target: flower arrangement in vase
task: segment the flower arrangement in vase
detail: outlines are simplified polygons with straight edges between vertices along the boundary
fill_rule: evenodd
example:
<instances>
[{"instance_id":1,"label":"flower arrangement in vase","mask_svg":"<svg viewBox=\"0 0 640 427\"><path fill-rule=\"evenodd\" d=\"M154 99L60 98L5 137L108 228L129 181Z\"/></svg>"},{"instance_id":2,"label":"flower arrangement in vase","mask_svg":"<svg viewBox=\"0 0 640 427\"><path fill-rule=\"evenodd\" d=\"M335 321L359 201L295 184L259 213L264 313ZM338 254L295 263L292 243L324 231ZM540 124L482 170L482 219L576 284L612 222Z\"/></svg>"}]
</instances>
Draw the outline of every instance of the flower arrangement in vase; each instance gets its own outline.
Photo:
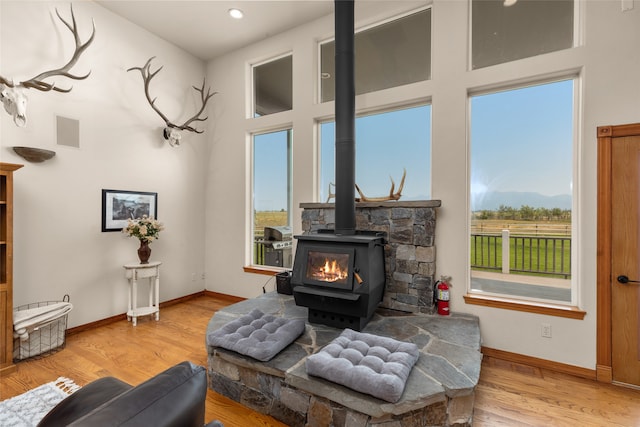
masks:
<instances>
[{"instance_id":1,"label":"flower arrangement in vase","mask_svg":"<svg viewBox=\"0 0 640 427\"><path fill-rule=\"evenodd\" d=\"M138 250L138 254L141 264L147 264L151 253L149 243L159 238L160 231L164 230L164 225L152 217L144 216L137 219L128 219L128 225L121 231L129 237L134 237L138 238L140 242L140 246Z\"/></svg>"}]
</instances>

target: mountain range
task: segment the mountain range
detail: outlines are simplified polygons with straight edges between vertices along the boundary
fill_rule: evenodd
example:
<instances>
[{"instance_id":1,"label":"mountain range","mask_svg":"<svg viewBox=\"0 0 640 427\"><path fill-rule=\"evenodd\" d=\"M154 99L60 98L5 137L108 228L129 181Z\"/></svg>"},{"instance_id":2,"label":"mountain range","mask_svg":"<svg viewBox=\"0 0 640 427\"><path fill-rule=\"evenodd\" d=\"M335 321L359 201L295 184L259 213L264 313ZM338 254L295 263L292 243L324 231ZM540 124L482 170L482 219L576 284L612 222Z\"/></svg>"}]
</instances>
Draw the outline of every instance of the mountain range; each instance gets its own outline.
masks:
<instances>
[{"instance_id":1,"label":"mountain range","mask_svg":"<svg viewBox=\"0 0 640 427\"><path fill-rule=\"evenodd\" d=\"M524 205L536 208L545 208L550 209L557 208L568 210L572 208L572 200L571 195L564 195L548 196L533 192L489 192L479 195L472 195L471 206L471 211L490 210L498 210L501 205L517 209Z\"/></svg>"}]
</instances>

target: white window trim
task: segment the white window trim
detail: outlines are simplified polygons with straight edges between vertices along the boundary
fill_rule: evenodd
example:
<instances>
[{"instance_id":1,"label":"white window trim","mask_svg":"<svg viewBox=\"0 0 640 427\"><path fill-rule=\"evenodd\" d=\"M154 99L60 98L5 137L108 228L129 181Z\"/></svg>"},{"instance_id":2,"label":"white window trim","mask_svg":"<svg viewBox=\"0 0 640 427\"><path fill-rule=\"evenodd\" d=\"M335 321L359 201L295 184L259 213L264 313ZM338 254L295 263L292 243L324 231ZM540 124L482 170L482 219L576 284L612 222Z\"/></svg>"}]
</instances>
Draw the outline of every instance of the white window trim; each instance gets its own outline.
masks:
<instances>
[{"instance_id":1,"label":"white window trim","mask_svg":"<svg viewBox=\"0 0 640 427\"><path fill-rule=\"evenodd\" d=\"M246 93L248 98L245 103L247 110L244 116L248 119L258 119L262 117L254 117L255 107L256 109L255 100L255 88L254 69L259 66L290 56L291 56L293 63L293 51L289 51L269 57L266 59L257 60L254 62L247 62L247 76L246 80L248 83L248 87ZM281 113L273 113L277 115Z\"/></svg>"},{"instance_id":2,"label":"white window trim","mask_svg":"<svg viewBox=\"0 0 640 427\"><path fill-rule=\"evenodd\" d=\"M583 0L574 0L573 39L572 47L569 49L562 49L565 50L570 50L584 45L585 8L583 4ZM473 20L472 11L472 4L473 0L469 0L467 5L468 9L467 15L468 19L467 28L468 28L467 41L468 48L467 53L467 71L472 72L484 69L482 68L475 70L473 68L472 35L472 24ZM502 65L524 60L529 58L521 58L516 60L492 65L484 68L497 67ZM553 54L555 52L548 52L541 55Z\"/></svg>"},{"instance_id":3,"label":"white window trim","mask_svg":"<svg viewBox=\"0 0 640 427\"><path fill-rule=\"evenodd\" d=\"M470 215L467 223L467 250L465 255L467 269L466 276L467 295L465 299L467 303L505 308L521 306L518 308L510 308L520 311L529 311L565 317L580 318L585 314L580 308L582 301L580 289L580 279L581 271L579 264L582 254L582 249L580 243L581 206L580 175L579 161L582 157L581 143L582 137L580 130L582 126L582 68L551 73L541 76L536 76L521 80L467 89L467 214L471 208L471 190L469 178L471 174L471 152L470 148L471 138L471 98L475 96L519 89L529 86L543 85L565 80L573 80L573 107L572 176L573 184L572 195L571 290L571 302L566 302L496 293L475 290L471 288L470 243L471 226ZM479 298L474 303L473 298ZM496 305L490 304L495 301Z\"/></svg>"},{"instance_id":4,"label":"white window trim","mask_svg":"<svg viewBox=\"0 0 640 427\"><path fill-rule=\"evenodd\" d=\"M283 125L253 130L246 134L246 150L247 156L246 161L247 169L245 190L246 200L246 204L250 208L245 212L245 220L247 233L245 236L245 261L244 265L251 269L255 269L271 271L279 271L291 269L289 267L283 268L272 266L259 265L254 263L253 242L255 231L253 219L253 213L255 209L253 184L255 179L254 166L254 140L255 136L284 131L291 131L291 153L292 157L290 161L293 169L293 123L287 123ZM290 206L288 208L290 216L294 215L293 200L293 177L289 176L290 181L291 193L289 196L289 202ZM293 217L289 222L293 223Z\"/></svg>"},{"instance_id":5,"label":"white window trim","mask_svg":"<svg viewBox=\"0 0 640 427\"><path fill-rule=\"evenodd\" d=\"M426 10L431 9L431 23L432 33L430 38L431 48L430 46L431 57L431 71L430 69L431 80L433 77L433 24L434 20L433 7L430 3L429 5L413 9L379 20L361 25L354 30L356 34L394 21ZM314 95L316 104L321 104L332 103L336 100L326 101L322 102L322 92L321 69L322 65L321 50L322 45L329 42L335 41L335 35L333 36L324 38L318 41L316 47L316 75L315 82L316 82ZM383 89L380 91L387 90L389 89ZM362 94L358 96L366 95L367 94ZM379 91L369 92L374 93Z\"/></svg>"}]
</instances>

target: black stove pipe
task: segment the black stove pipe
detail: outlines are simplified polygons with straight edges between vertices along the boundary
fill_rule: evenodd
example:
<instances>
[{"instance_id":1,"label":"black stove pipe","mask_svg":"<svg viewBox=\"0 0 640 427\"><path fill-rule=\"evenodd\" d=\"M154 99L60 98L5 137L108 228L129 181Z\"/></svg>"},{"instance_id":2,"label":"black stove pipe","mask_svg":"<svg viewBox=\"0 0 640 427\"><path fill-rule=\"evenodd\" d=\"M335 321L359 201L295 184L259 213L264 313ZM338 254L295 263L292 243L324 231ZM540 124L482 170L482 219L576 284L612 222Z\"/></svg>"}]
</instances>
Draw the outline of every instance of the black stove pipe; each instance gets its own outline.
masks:
<instances>
[{"instance_id":1,"label":"black stove pipe","mask_svg":"<svg viewBox=\"0 0 640 427\"><path fill-rule=\"evenodd\" d=\"M335 222L335 234L350 235L355 234L356 225L355 214L355 83L354 60L354 0L335 0L335 111Z\"/></svg>"}]
</instances>

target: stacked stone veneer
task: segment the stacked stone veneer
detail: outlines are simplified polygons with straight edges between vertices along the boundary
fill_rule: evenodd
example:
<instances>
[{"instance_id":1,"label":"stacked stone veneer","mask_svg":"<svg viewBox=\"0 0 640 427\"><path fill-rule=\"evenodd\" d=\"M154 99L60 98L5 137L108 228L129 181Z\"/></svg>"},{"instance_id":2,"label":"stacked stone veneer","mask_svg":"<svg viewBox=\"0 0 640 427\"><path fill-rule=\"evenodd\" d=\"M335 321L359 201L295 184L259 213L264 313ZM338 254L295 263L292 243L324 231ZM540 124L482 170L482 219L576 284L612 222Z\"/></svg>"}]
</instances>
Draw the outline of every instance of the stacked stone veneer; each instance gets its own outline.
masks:
<instances>
[{"instance_id":1,"label":"stacked stone veneer","mask_svg":"<svg viewBox=\"0 0 640 427\"><path fill-rule=\"evenodd\" d=\"M435 275L436 249L435 245L436 209L442 205L439 200L425 201L393 202L373 203L369 202L356 204L356 230L371 230L385 233L385 257L386 287L381 307L416 313L434 314L435 310L433 299L433 291ZM324 229L335 229L335 205L327 203L302 203L302 231L306 233Z\"/></svg>"}]
</instances>

